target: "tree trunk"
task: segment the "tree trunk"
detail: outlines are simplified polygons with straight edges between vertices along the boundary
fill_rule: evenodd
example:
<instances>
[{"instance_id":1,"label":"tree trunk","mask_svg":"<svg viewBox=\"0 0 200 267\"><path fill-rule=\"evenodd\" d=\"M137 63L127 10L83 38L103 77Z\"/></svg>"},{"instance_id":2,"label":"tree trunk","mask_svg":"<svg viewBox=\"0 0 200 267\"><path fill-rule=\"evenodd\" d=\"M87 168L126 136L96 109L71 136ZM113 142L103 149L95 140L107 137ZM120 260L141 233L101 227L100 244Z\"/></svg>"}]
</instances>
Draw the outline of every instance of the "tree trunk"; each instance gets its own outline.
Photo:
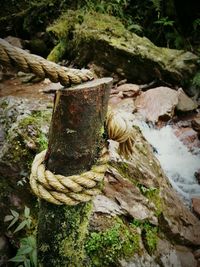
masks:
<instances>
[{"instance_id":1,"label":"tree trunk","mask_svg":"<svg viewBox=\"0 0 200 267\"><path fill-rule=\"evenodd\" d=\"M49 142L48 151L46 155L46 165L48 169L55 173L67 176L80 173L90 169L91 165L94 164L103 145L103 139L102 135L109 94L112 82L111 78L100 79L67 89L60 90L56 92L52 119L49 136ZM38 258L39 266L49 266L54 267L75 266L77 267L88 266L84 251L84 243L87 232L87 228L92 206L91 202L79 204L75 206L57 206L42 200L40 207L38 227Z\"/></svg>"}]
</instances>

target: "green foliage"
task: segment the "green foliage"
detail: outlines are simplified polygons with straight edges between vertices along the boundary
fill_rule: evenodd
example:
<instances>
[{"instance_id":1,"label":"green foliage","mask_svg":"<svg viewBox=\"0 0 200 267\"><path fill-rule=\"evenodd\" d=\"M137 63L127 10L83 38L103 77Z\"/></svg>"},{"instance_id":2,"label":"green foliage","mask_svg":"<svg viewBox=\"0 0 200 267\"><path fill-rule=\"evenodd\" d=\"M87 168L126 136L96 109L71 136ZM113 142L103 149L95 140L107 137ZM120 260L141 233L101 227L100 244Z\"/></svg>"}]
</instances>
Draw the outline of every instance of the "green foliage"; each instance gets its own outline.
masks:
<instances>
[{"instance_id":1,"label":"green foliage","mask_svg":"<svg viewBox=\"0 0 200 267\"><path fill-rule=\"evenodd\" d=\"M85 246L86 251L91 260L93 266L110 266L114 263L116 264L118 259L124 257L128 257L132 256L135 252L139 250L139 243L140 237L138 233L136 232L135 228L131 227L130 229L127 227L120 221L118 224L118 222L111 228L105 231L101 232L94 232L90 233L89 238Z\"/></svg>"},{"instance_id":2,"label":"green foliage","mask_svg":"<svg viewBox=\"0 0 200 267\"><path fill-rule=\"evenodd\" d=\"M143 240L145 247L147 250L149 254L153 254L157 247L158 238L157 236L158 232L158 228L149 224L150 223L145 223L143 229Z\"/></svg>"},{"instance_id":3,"label":"green foliage","mask_svg":"<svg viewBox=\"0 0 200 267\"><path fill-rule=\"evenodd\" d=\"M36 267L37 265L37 256L35 230L31 231L32 225L33 223L32 218L30 215L30 209L26 206L25 206L23 214L21 215L17 212L14 210L10 210L11 212L12 213L6 216L5 215L4 222L10 222L9 227L8 225L7 229L13 228L14 225L16 227L15 228L12 233L14 234L22 230L32 232L31 234L26 237L22 238L20 238L19 243L20 244L18 249L17 250L16 256L15 256L8 261L21 265L16 265L18 266L31 267ZM16 223L18 223L17 227Z\"/></svg>"},{"instance_id":4,"label":"green foliage","mask_svg":"<svg viewBox=\"0 0 200 267\"><path fill-rule=\"evenodd\" d=\"M155 251L157 247L158 237L158 227L151 224L149 222L137 220L135 218L131 224L136 227L139 227L142 231L142 239L145 247L149 254L153 254Z\"/></svg>"},{"instance_id":5,"label":"green foliage","mask_svg":"<svg viewBox=\"0 0 200 267\"><path fill-rule=\"evenodd\" d=\"M192 83L195 87L196 86L200 87L200 71L198 71L195 75L192 81Z\"/></svg>"},{"instance_id":6,"label":"green foliage","mask_svg":"<svg viewBox=\"0 0 200 267\"><path fill-rule=\"evenodd\" d=\"M160 196L160 190L157 188L152 187L148 188L144 186L139 184L138 186L142 194L148 198L149 200L153 202L156 208L156 209L155 215L159 217L162 212L163 208L163 204L162 200Z\"/></svg>"},{"instance_id":7,"label":"green foliage","mask_svg":"<svg viewBox=\"0 0 200 267\"><path fill-rule=\"evenodd\" d=\"M166 26L173 26L175 22L176 21L171 20L167 17L164 17L160 18L161 19L155 21L154 23L157 24L159 24L165 27Z\"/></svg>"},{"instance_id":8,"label":"green foliage","mask_svg":"<svg viewBox=\"0 0 200 267\"><path fill-rule=\"evenodd\" d=\"M20 263L23 264L19 266L30 267L37 267L37 255L36 244L36 240L35 236L31 235L30 236L23 238L20 241L20 246L17 252L16 256L15 256L8 261L16 263Z\"/></svg>"},{"instance_id":9,"label":"green foliage","mask_svg":"<svg viewBox=\"0 0 200 267\"><path fill-rule=\"evenodd\" d=\"M155 9L158 13L159 14L160 14L161 8L161 0L151 0L151 2L152 2Z\"/></svg>"}]
</instances>

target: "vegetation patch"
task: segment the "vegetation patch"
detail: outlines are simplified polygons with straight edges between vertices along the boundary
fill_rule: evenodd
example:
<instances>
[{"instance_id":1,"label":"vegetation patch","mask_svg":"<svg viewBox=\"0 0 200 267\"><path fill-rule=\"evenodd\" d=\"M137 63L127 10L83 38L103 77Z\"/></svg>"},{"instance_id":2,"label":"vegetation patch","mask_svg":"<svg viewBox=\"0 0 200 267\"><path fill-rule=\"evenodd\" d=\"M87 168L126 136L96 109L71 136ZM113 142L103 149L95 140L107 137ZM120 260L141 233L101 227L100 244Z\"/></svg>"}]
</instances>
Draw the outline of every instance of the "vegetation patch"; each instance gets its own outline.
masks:
<instances>
[{"instance_id":1,"label":"vegetation patch","mask_svg":"<svg viewBox=\"0 0 200 267\"><path fill-rule=\"evenodd\" d=\"M149 254L152 255L155 251L157 247L158 239L158 227L148 222L141 221L134 219L132 223L135 227L139 227L142 231L142 240L145 247Z\"/></svg>"},{"instance_id":2,"label":"vegetation patch","mask_svg":"<svg viewBox=\"0 0 200 267\"><path fill-rule=\"evenodd\" d=\"M91 266L117 266L118 259L124 258L128 258L134 255L134 253L139 251L140 247L139 244L140 240L140 236L137 230L134 226L126 226L122 221L118 219L113 226L104 231L98 232L91 232L85 245L86 252L89 257L91 262Z\"/></svg>"}]
</instances>

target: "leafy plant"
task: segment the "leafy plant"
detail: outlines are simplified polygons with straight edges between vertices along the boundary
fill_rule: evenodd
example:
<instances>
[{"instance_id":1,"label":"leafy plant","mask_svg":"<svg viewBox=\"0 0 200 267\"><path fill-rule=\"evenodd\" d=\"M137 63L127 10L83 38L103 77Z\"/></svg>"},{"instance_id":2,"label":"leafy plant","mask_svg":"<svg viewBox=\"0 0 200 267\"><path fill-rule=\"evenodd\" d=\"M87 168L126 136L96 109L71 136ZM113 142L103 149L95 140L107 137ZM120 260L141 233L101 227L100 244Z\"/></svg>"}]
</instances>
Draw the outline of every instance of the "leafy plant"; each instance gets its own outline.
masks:
<instances>
[{"instance_id":1,"label":"leafy plant","mask_svg":"<svg viewBox=\"0 0 200 267\"><path fill-rule=\"evenodd\" d=\"M20 246L15 257L12 258L8 261L16 263L21 263L24 264L19 266L30 267L36 267L37 265L37 259L36 244L36 240L35 236L32 235L21 239L20 242Z\"/></svg>"},{"instance_id":2,"label":"leafy plant","mask_svg":"<svg viewBox=\"0 0 200 267\"><path fill-rule=\"evenodd\" d=\"M26 227L29 229L30 229L32 220L30 216L30 210L29 208L25 206L24 213L22 217L23 218L20 218L20 214L17 212L13 210L9 210L11 211L11 214L6 216L5 215L4 222L8 222L10 221L8 228L9 230L15 223L16 225L16 222L20 221L20 219L22 220L19 224L15 229L13 232L14 233L15 233L21 230Z\"/></svg>"},{"instance_id":3,"label":"leafy plant","mask_svg":"<svg viewBox=\"0 0 200 267\"><path fill-rule=\"evenodd\" d=\"M8 261L18 264L17 265L17 266L22 267L37 267L37 255L36 244L35 231L32 231L32 234L26 237L20 239L19 242L20 244L17 250L16 256L15 256ZM21 215L16 211L11 209L11 214L5 216L4 221L5 222L10 222L10 223L6 229L10 229L15 226L14 230L12 233L14 234L22 230L22 229L31 231L30 230L32 226L32 218L30 215L30 209L26 206L25 206L23 214Z\"/></svg>"}]
</instances>

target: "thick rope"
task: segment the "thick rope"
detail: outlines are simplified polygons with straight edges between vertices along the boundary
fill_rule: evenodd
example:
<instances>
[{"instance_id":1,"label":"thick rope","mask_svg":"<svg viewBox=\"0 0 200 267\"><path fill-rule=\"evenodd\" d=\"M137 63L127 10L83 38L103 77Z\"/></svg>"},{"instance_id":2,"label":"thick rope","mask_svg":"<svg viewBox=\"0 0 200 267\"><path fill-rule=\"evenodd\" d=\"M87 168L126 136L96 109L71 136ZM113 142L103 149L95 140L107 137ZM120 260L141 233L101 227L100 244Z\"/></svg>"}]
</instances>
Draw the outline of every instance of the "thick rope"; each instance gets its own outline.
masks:
<instances>
[{"instance_id":1,"label":"thick rope","mask_svg":"<svg viewBox=\"0 0 200 267\"><path fill-rule=\"evenodd\" d=\"M115 141L119 142L119 154L127 158L131 155L133 151L134 137L134 132L131 124L127 117L127 113L126 113L122 111L112 110L110 107L108 110L106 124L107 129L109 138Z\"/></svg>"},{"instance_id":2,"label":"thick rope","mask_svg":"<svg viewBox=\"0 0 200 267\"><path fill-rule=\"evenodd\" d=\"M36 156L33 162L32 166L30 179L30 183L32 190L36 196L54 204L59 205L65 204L68 205L76 205L81 202L86 202L92 199L93 196L100 193L99 187L99 183L103 180L107 167L107 150L103 149L100 159L96 165L92 166L91 170L78 175L66 176L55 174L50 171L45 169L44 161L46 152L46 150L43 151ZM133 151L133 132L130 123L126 118L126 116L123 116L116 112L109 110L107 116L106 125L108 132L109 138L119 142L119 153L126 157L130 156Z\"/></svg>"},{"instance_id":3,"label":"thick rope","mask_svg":"<svg viewBox=\"0 0 200 267\"><path fill-rule=\"evenodd\" d=\"M39 56L31 54L19 48L13 46L6 41L0 38L0 64L10 67L16 67L20 70L24 72L33 73L38 76L42 78L48 77L52 82L59 82L65 86L73 84L78 84L94 79L93 75L91 71L84 69L79 70L77 69L67 68L59 65L53 62L51 62Z\"/></svg>"},{"instance_id":4,"label":"thick rope","mask_svg":"<svg viewBox=\"0 0 200 267\"><path fill-rule=\"evenodd\" d=\"M92 167L90 171L85 172L79 175L66 176L55 174L50 171L45 169L44 161L46 152L46 149L36 156L33 162L32 166L30 179L30 183L32 190L36 196L54 204L59 205L65 204L68 205L76 205L81 202L86 202L92 199L93 196L98 194L101 192L98 188L99 182L102 182L107 166L105 159L105 153L101 158L97 164Z\"/></svg>"}]
</instances>

